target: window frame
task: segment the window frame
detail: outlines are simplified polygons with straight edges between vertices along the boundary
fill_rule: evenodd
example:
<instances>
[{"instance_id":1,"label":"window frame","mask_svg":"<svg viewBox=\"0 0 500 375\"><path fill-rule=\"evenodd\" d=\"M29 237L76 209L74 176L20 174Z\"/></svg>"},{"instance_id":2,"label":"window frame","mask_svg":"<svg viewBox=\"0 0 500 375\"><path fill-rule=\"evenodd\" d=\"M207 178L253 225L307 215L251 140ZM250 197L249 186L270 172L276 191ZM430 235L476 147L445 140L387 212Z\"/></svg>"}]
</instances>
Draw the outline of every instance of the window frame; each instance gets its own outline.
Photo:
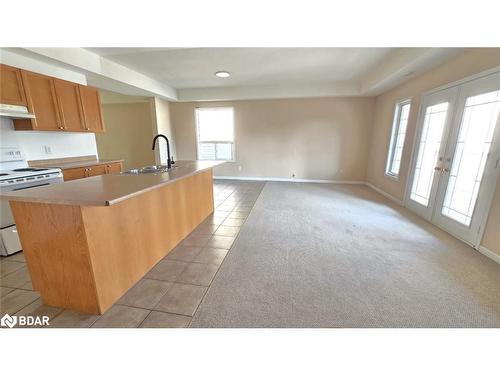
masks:
<instances>
[{"instance_id":1,"label":"window frame","mask_svg":"<svg viewBox=\"0 0 500 375\"><path fill-rule=\"evenodd\" d=\"M232 162L230 163L236 162L236 136L234 116L234 106L216 106L214 107L195 107L195 116L196 148L196 160L203 161L217 161ZM199 134L199 129L198 110L220 110L222 109L231 109L232 113L233 121L233 141L200 141ZM231 144L232 146L231 159L200 159L200 147L198 146L202 143L225 144Z\"/></svg>"},{"instance_id":2,"label":"window frame","mask_svg":"<svg viewBox=\"0 0 500 375\"><path fill-rule=\"evenodd\" d=\"M385 168L385 176L394 180L399 181L400 175L401 163L397 174L393 173L391 170L394 163L394 157L401 123L401 119L402 109L405 105L409 105L408 117L406 122L405 137L402 148L402 154L404 150L404 144L406 141L406 136L408 128L408 123L410 115L412 98L406 98L396 102L394 109L393 123L390 135L389 147L388 150Z\"/></svg>"}]
</instances>

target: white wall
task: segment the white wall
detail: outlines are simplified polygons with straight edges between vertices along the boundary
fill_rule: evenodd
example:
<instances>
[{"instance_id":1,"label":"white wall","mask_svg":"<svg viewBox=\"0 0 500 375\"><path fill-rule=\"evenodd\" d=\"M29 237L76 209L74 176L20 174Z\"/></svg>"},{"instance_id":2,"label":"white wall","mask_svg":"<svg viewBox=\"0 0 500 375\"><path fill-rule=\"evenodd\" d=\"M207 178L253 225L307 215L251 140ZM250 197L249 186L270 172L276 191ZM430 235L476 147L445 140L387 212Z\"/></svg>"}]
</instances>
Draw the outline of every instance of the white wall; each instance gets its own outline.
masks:
<instances>
[{"instance_id":1,"label":"white wall","mask_svg":"<svg viewBox=\"0 0 500 375\"><path fill-rule=\"evenodd\" d=\"M0 147L20 147L24 151L27 160L37 160L77 156L92 155L97 155L97 151L95 137L93 133L77 133L30 131L14 131L12 120L7 118L0 118ZM52 153L47 155L44 150L44 146L50 146Z\"/></svg>"}]
</instances>

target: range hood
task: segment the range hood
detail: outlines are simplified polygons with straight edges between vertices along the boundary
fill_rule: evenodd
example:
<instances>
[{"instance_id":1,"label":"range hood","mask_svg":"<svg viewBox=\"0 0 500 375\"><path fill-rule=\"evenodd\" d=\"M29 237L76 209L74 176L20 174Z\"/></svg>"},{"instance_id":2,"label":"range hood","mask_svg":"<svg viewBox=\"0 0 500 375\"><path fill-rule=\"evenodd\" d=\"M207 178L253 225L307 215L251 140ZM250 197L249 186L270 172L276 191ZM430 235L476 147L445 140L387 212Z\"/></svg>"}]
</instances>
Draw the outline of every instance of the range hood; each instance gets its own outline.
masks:
<instances>
[{"instance_id":1,"label":"range hood","mask_svg":"<svg viewBox=\"0 0 500 375\"><path fill-rule=\"evenodd\" d=\"M14 119L31 119L35 118L35 114L29 113L27 107L23 106L4 104L0 104L0 117L6 117Z\"/></svg>"}]
</instances>

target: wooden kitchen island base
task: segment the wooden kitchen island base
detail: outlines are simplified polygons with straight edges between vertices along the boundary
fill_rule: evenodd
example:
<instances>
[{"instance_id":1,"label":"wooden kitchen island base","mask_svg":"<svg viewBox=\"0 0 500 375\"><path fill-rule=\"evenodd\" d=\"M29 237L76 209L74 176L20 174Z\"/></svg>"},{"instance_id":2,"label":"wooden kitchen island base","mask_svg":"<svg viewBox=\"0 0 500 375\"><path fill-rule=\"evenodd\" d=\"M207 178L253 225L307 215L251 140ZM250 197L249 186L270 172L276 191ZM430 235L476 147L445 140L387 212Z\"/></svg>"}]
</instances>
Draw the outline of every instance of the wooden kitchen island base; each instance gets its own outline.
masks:
<instances>
[{"instance_id":1,"label":"wooden kitchen island base","mask_svg":"<svg viewBox=\"0 0 500 375\"><path fill-rule=\"evenodd\" d=\"M109 205L64 204L14 200L10 201L34 288L39 291L44 304L96 314L102 314L198 225L213 212L213 177L211 168L163 184Z\"/></svg>"}]
</instances>

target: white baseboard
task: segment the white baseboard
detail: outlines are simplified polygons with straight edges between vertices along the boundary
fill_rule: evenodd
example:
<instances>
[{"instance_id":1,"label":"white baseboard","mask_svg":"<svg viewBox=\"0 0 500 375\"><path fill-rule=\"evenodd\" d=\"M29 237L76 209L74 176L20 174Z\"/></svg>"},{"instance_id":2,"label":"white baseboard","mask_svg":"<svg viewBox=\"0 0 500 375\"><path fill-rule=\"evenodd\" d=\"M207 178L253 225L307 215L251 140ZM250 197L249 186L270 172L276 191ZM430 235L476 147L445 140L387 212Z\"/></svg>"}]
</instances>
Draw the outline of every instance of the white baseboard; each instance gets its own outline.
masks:
<instances>
[{"instance_id":1,"label":"white baseboard","mask_svg":"<svg viewBox=\"0 0 500 375\"><path fill-rule=\"evenodd\" d=\"M307 179L287 178L262 177L250 177L228 176L214 176L213 179L226 180L231 180L254 181L260 181L283 182L295 182L318 183L325 183L346 184L360 184L362 185L366 183L363 181L336 180Z\"/></svg>"},{"instance_id":2,"label":"white baseboard","mask_svg":"<svg viewBox=\"0 0 500 375\"><path fill-rule=\"evenodd\" d=\"M404 206L404 202L379 188L370 183L366 182L364 184L377 192L385 197L401 206Z\"/></svg>"},{"instance_id":3,"label":"white baseboard","mask_svg":"<svg viewBox=\"0 0 500 375\"><path fill-rule=\"evenodd\" d=\"M478 249L478 251L489 258L498 263L500 263L500 255L497 254L492 251L481 245L480 245Z\"/></svg>"}]
</instances>

